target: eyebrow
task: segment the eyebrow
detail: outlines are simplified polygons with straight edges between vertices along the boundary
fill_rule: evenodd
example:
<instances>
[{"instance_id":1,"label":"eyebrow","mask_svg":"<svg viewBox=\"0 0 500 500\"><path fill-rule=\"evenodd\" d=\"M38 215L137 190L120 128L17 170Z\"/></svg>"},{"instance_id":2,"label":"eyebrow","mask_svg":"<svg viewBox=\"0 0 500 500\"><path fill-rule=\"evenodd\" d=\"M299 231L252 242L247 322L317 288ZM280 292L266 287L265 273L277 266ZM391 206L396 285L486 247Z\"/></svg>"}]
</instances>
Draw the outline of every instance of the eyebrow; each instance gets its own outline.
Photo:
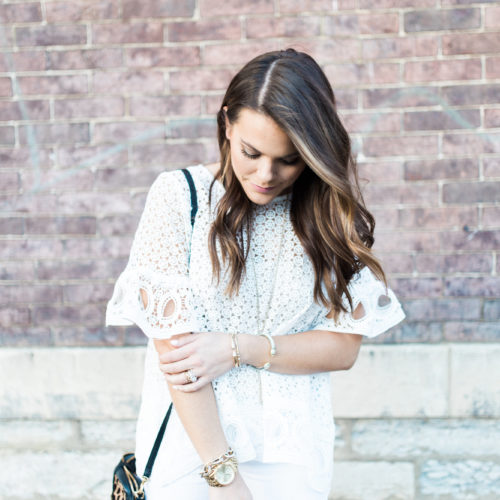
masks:
<instances>
[{"instance_id":1,"label":"eyebrow","mask_svg":"<svg viewBox=\"0 0 500 500\"><path fill-rule=\"evenodd\" d=\"M256 148L242 139L240 139L243 144L252 149L258 154L261 154L261 152ZM282 157L282 159L287 159L299 156L299 153L296 151L294 152Z\"/></svg>"}]
</instances>

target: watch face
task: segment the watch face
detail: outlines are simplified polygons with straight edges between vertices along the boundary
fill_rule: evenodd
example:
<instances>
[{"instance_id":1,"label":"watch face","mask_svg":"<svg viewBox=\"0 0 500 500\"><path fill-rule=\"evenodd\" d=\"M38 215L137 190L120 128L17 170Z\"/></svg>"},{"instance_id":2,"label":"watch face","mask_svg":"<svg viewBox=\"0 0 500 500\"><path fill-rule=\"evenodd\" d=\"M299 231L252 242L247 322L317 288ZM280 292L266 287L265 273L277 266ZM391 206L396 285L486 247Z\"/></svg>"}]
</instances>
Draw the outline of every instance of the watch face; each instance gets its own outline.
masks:
<instances>
[{"instance_id":1,"label":"watch face","mask_svg":"<svg viewBox=\"0 0 500 500\"><path fill-rule=\"evenodd\" d=\"M215 471L215 478L219 483L223 485L227 485L231 483L234 479L235 475L235 469L229 464L225 463L218 466Z\"/></svg>"}]
</instances>

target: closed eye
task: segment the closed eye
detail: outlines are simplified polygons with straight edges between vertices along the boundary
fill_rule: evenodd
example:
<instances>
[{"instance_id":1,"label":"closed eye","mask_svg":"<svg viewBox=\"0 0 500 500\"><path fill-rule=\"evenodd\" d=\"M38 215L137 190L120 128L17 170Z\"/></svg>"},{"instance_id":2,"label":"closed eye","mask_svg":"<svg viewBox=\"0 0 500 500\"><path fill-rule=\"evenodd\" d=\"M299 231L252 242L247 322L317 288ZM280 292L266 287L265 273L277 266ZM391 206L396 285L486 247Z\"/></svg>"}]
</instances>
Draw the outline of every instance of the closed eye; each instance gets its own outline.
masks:
<instances>
[{"instance_id":1,"label":"closed eye","mask_svg":"<svg viewBox=\"0 0 500 500\"><path fill-rule=\"evenodd\" d=\"M254 160L260 157L260 153L254 154L248 153L245 149L241 149L242 154L248 158ZM290 166L295 164L299 161L299 157L298 156L290 160L280 159L280 160L283 164L288 165Z\"/></svg>"},{"instance_id":2,"label":"closed eye","mask_svg":"<svg viewBox=\"0 0 500 500\"><path fill-rule=\"evenodd\" d=\"M261 155L259 154L251 154L246 151L243 149L241 149L241 153L242 152L244 156L248 157L250 159L256 159Z\"/></svg>"}]
</instances>

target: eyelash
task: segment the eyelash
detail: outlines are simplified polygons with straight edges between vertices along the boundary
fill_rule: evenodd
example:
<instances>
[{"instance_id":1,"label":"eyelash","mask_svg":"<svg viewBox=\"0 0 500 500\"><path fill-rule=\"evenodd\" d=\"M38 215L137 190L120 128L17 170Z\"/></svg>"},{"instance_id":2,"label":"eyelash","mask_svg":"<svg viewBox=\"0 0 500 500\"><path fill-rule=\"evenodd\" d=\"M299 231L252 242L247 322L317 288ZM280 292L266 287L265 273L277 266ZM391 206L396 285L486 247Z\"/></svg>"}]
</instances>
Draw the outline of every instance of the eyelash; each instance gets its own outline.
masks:
<instances>
[{"instance_id":1,"label":"eyelash","mask_svg":"<svg viewBox=\"0 0 500 500\"><path fill-rule=\"evenodd\" d=\"M242 154L248 158L254 160L255 160L261 155L259 154L251 154L246 151L243 149L241 149ZM295 164L298 162L299 158L298 157L290 161L281 160L285 165L289 165L290 166Z\"/></svg>"}]
</instances>

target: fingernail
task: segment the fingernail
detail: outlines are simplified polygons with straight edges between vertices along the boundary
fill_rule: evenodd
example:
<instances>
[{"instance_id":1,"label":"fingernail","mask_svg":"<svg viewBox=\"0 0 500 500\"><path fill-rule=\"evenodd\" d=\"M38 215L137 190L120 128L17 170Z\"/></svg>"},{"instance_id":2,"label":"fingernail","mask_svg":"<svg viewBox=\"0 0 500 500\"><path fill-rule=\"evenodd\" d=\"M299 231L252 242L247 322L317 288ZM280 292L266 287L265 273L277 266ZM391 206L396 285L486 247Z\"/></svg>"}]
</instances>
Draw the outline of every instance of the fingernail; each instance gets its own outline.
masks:
<instances>
[{"instance_id":1,"label":"fingernail","mask_svg":"<svg viewBox=\"0 0 500 500\"><path fill-rule=\"evenodd\" d=\"M171 344L175 346L179 345L179 341L174 339L175 340L171 340Z\"/></svg>"},{"instance_id":2,"label":"fingernail","mask_svg":"<svg viewBox=\"0 0 500 500\"><path fill-rule=\"evenodd\" d=\"M182 391L182 387L180 386L173 386L174 389Z\"/></svg>"}]
</instances>

